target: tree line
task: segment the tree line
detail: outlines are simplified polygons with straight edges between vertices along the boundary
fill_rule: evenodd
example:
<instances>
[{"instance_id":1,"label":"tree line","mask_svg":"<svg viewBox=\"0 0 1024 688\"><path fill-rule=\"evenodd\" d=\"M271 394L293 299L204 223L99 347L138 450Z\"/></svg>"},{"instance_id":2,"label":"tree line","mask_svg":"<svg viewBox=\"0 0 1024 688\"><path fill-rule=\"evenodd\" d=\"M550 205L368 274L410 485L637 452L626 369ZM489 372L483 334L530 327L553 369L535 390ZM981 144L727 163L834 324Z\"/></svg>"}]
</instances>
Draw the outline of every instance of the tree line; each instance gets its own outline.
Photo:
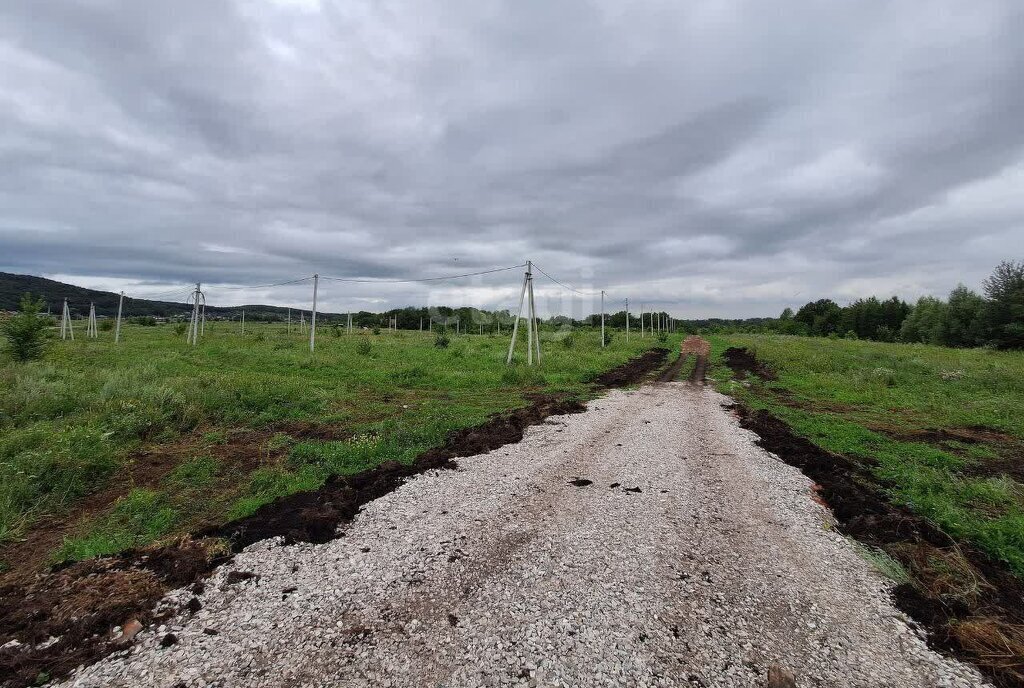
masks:
<instances>
[{"instance_id":1,"label":"tree line","mask_svg":"<svg viewBox=\"0 0 1024 688\"><path fill-rule=\"evenodd\" d=\"M923 343L953 347L989 346L1000 349L1024 349L1024 262L1004 261L983 281L981 294L961 284L951 291L946 299L925 295L912 305L895 296L884 300L874 297L859 299L843 307L828 298L807 303L795 312L787 307L777 319L753 319L742 321L721 321L701 327L700 323L710 321L686 321L690 328L707 331L771 332L797 335L864 339L887 342Z\"/></svg>"}]
</instances>

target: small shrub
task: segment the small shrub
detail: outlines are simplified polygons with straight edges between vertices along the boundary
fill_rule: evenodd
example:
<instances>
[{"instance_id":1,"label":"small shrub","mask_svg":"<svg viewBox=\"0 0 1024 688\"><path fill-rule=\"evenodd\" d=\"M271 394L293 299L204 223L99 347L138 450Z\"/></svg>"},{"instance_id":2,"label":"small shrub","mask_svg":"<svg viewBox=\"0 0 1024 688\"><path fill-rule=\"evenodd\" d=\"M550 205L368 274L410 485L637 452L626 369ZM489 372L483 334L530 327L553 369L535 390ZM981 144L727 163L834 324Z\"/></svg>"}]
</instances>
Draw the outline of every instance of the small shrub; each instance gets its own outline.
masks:
<instances>
[{"instance_id":1,"label":"small shrub","mask_svg":"<svg viewBox=\"0 0 1024 688\"><path fill-rule=\"evenodd\" d=\"M139 316L131 318L130 322L137 325L150 327L158 325L155 316Z\"/></svg>"},{"instance_id":2,"label":"small shrub","mask_svg":"<svg viewBox=\"0 0 1024 688\"><path fill-rule=\"evenodd\" d=\"M873 369L871 373L872 377L883 382L887 387L894 387L896 384L896 371L885 367L878 367Z\"/></svg>"},{"instance_id":3,"label":"small shrub","mask_svg":"<svg viewBox=\"0 0 1024 688\"><path fill-rule=\"evenodd\" d=\"M114 320L108 318L103 320L99 321L98 326L98 330L106 332L113 330L115 324Z\"/></svg>"},{"instance_id":4,"label":"small shrub","mask_svg":"<svg viewBox=\"0 0 1024 688\"><path fill-rule=\"evenodd\" d=\"M344 334L343 328L338 324L336 324L331 327L331 331L334 336L339 338Z\"/></svg>"},{"instance_id":5,"label":"small shrub","mask_svg":"<svg viewBox=\"0 0 1024 688\"><path fill-rule=\"evenodd\" d=\"M260 332L255 335L254 340L256 342L264 342L265 340L265 336L263 332Z\"/></svg>"},{"instance_id":6,"label":"small shrub","mask_svg":"<svg viewBox=\"0 0 1024 688\"><path fill-rule=\"evenodd\" d=\"M365 356L369 356L372 351L372 347L369 341L365 338L361 338L356 346L356 352L360 355Z\"/></svg>"},{"instance_id":7,"label":"small shrub","mask_svg":"<svg viewBox=\"0 0 1024 688\"><path fill-rule=\"evenodd\" d=\"M657 336L657 340L661 343L663 343L667 342L668 336L666 332L662 331L660 332L659 332Z\"/></svg>"},{"instance_id":8,"label":"small shrub","mask_svg":"<svg viewBox=\"0 0 1024 688\"><path fill-rule=\"evenodd\" d=\"M19 313L3 321L0 325L0 331L8 343L8 347L14 359L23 362L40 358L44 353L47 336L47 319L40 316L40 312L44 304L42 300L33 300L30 294L25 294L21 301Z\"/></svg>"},{"instance_id":9,"label":"small shrub","mask_svg":"<svg viewBox=\"0 0 1024 688\"><path fill-rule=\"evenodd\" d=\"M437 348L447 348L450 343L450 339L445 332L440 332L435 336L434 345Z\"/></svg>"},{"instance_id":10,"label":"small shrub","mask_svg":"<svg viewBox=\"0 0 1024 688\"><path fill-rule=\"evenodd\" d=\"M175 325L174 331L177 336L181 336L185 334L188 328L187 323L182 322Z\"/></svg>"},{"instance_id":11,"label":"small shrub","mask_svg":"<svg viewBox=\"0 0 1024 688\"><path fill-rule=\"evenodd\" d=\"M563 337L562 342L562 346L567 349L571 349L575 346L576 342L574 335L570 333Z\"/></svg>"},{"instance_id":12,"label":"small shrub","mask_svg":"<svg viewBox=\"0 0 1024 688\"><path fill-rule=\"evenodd\" d=\"M381 331L381 330L379 326L375 326L372 330L372 334L375 335L380 335Z\"/></svg>"}]
</instances>

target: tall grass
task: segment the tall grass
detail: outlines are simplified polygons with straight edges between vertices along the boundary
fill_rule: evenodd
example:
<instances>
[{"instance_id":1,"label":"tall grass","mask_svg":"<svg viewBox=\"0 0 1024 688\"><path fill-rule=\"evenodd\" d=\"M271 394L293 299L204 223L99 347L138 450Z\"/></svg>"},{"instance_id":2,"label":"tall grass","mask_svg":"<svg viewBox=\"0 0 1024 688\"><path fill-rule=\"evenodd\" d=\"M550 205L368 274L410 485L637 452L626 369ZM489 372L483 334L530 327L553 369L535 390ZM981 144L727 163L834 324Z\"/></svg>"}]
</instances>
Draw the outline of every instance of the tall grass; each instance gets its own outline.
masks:
<instances>
[{"instance_id":1,"label":"tall grass","mask_svg":"<svg viewBox=\"0 0 1024 688\"><path fill-rule=\"evenodd\" d=\"M588 380L651 346L652 340L618 338L602 349L596 332L577 331L572 349L558 345L547 332L543 366L505 365L507 336L452 335L449 347L435 347L433 336L417 333L358 334L318 337L316 355L310 356L307 338L277 325L247 324L246 336L228 323L209 323L198 347L190 347L171 325L151 327L125 325L120 346L114 346L111 335L54 343L42 361L23 364L0 358L0 541L21 535L41 514L60 513L125 469L129 457L142 443L167 443L198 428L215 435L236 427L257 428L280 422L299 421L337 425L376 438L369 446L340 443L296 443L284 464L260 467L254 474L232 476L234 495L226 504L213 500L220 516L246 514L268 500L321 483L330 474L360 470L387 459L410 460L415 454L442 441L449 431L482 421L488 414L523 404L525 391L540 390L585 394ZM162 509L189 514L196 507L180 497L195 480L226 482L220 467L205 465L155 489L153 500L137 493L95 524L63 550L68 557L110 551L180 527L188 518L164 519ZM517 356L526 354L523 340Z\"/></svg>"}]
</instances>

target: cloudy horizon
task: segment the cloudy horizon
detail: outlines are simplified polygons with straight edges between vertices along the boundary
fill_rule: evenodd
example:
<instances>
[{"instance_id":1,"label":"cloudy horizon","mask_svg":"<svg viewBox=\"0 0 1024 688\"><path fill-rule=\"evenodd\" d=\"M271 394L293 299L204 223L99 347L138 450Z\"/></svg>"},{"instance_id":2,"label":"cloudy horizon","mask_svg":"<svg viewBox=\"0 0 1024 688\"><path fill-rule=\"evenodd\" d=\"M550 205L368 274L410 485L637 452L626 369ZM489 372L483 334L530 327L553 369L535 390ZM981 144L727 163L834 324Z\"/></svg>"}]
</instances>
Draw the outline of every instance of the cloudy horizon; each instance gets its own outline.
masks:
<instances>
[{"instance_id":1,"label":"cloudy horizon","mask_svg":"<svg viewBox=\"0 0 1024 688\"><path fill-rule=\"evenodd\" d=\"M608 291L608 310L653 305L684 318L769 316L818 298L944 295L961 281L975 290L1001 259L1024 259L1024 5L1012 1L919 3L599 2L317 0L136 2L16 0L0 6L0 155L0 269L147 297L204 282L211 304L309 302L309 283L262 289L237 289L319 274L366 280L412 279L473 272L534 261L554 277L588 294L577 295L539 275L536 284L542 312L588 313L596 310L595 291ZM437 304L513 308L519 296L520 269L445 283L321 283L320 307L335 312Z\"/></svg>"}]
</instances>

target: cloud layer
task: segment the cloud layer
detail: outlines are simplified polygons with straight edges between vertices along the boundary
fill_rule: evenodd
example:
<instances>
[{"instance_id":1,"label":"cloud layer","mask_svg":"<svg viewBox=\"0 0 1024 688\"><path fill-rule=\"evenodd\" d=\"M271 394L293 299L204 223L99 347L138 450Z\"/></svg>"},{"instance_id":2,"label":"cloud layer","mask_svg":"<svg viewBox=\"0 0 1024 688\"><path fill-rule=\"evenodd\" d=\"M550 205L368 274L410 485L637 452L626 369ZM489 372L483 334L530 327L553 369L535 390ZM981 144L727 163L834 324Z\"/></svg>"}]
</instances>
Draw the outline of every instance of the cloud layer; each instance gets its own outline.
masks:
<instances>
[{"instance_id":1,"label":"cloud layer","mask_svg":"<svg viewBox=\"0 0 1024 688\"><path fill-rule=\"evenodd\" d=\"M308 285L229 291L225 287L283 281L310 274L389 279L452 274L535 261L552 275L585 291L607 289L610 306L656 304L682 317L769 315L812 298L945 292L961 281L975 287L1000 259L1024 257L1024 11L1018 2L830 2L557 2L337 0L274 1L180 0L174 3L55 0L0 5L0 267L146 295L202 280L212 303L268 302L299 305L309 301ZM453 302L512 307L518 297L517 270L446 285L324 283L320 302L335 310ZM540 277L537 286L544 309L590 313L595 304Z\"/></svg>"}]
</instances>

